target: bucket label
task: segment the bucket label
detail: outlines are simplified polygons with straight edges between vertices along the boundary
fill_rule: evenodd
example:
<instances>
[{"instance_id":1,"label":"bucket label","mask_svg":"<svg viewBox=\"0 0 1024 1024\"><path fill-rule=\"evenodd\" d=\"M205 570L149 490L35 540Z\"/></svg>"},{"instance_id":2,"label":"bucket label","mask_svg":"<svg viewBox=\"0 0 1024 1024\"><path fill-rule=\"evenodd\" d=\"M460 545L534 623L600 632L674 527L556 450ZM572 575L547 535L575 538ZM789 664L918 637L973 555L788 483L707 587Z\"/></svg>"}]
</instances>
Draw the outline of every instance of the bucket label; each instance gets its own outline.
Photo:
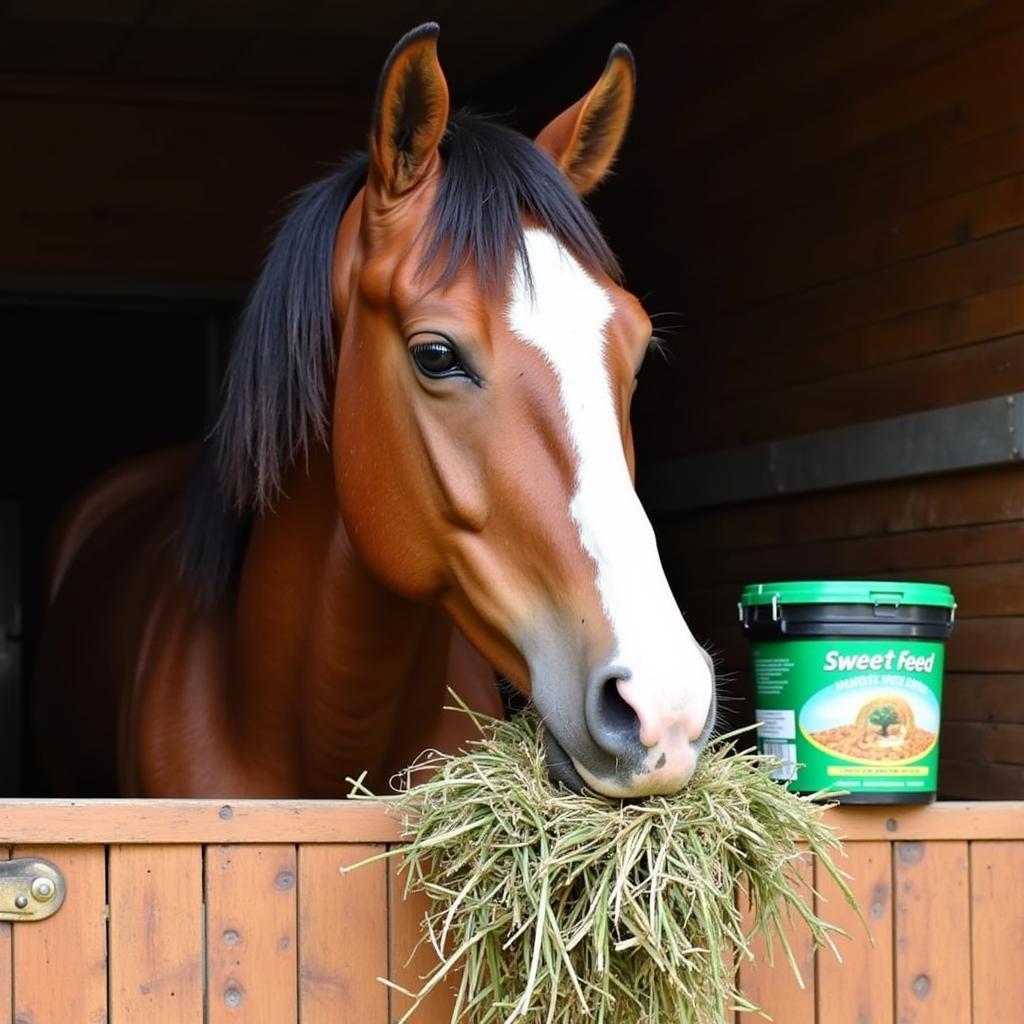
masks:
<instances>
[{"instance_id":1,"label":"bucket label","mask_svg":"<svg viewBox=\"0 0 1024 1024\"><path fill-rule=\"evenodd\" d=\"M943 660L943 642L901 639L804 638L754 642L753 657L760 749L788 763L776 775L792 780L793 788L805 792L829 789L861 793L909 793L934 792L936 783Z\"/></svg>"}]
</instances>

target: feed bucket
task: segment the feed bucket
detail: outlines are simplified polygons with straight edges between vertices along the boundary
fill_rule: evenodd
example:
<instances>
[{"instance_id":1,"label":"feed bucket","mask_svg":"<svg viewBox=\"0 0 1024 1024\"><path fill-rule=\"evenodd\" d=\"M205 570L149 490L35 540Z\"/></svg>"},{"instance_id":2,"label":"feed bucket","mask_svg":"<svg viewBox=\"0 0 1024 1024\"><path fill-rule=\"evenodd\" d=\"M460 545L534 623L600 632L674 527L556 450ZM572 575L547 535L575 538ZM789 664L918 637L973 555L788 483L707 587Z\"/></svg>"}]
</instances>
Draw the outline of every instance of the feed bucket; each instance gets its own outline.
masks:
<instances>
[{"instance_id":1,"label":"feed bucket","mask_svg":"<svg viewBox=\"0 0 1024 1024\"><path fill-rule=\"evenodd\" d=\"M843 803L927 803L935 799L943 669L944 643L952 631L956 604L951 590L944 585L889 581L795 581L753 584L744 588L738 607L744 634L751 640L760 750L787 762L776 774L796 792L843 791L838 798Z\"/></svg>"}]
</instances>

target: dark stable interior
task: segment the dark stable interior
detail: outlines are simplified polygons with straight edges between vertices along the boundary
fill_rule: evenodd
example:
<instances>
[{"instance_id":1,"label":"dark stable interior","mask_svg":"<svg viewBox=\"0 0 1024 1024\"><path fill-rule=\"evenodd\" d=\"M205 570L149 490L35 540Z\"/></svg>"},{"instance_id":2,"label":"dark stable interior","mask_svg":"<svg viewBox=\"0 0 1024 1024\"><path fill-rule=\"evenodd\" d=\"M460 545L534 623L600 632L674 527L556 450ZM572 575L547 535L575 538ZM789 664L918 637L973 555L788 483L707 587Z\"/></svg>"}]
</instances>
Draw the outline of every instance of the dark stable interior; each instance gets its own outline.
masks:
<instances>
[{"instance_id":1,"label":"dark stable interior","mask_svg":"<svg viewBox=\"0 0 1024 1024\"><path fill-rule=\"evenodd\" d=\"M40 635L44 610L48 538L63 511L83 487L112 466L155 448L197 442L202 436L217 367L217 337L210 325L219 324L223 314L219 309L192 310L47 304L0 306L0 332L6 388L0 411L0 497L7 511L2 521L7 542L0 547L4 577L19 579L19 593L3 591L2 613L12 675L15 668L15 651L28 677ZM34 795L28 700L20 700L20 708L4 707L22 720L21 772L10 748L2 761L1 792Z\"/></svg>"}]
</instances>

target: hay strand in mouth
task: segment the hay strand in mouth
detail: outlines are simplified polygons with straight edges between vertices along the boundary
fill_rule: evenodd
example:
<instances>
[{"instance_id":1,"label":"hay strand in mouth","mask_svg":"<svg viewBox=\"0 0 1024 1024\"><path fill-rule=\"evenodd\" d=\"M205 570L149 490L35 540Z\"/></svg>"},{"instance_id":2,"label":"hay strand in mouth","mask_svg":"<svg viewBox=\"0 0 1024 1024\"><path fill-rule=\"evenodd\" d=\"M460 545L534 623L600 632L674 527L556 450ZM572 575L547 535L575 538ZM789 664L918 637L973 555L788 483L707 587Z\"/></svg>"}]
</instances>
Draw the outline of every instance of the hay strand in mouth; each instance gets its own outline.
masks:
<instances>
[{"instance_id":1,"label":"hay strand in mouth","mask_svg":"<svg viewBox=\"0 0 1024 1024\"><path fill-rule=\"evenodd\" d=\"M735 751L736 733L709 743L688 788L678 795L621 802L569 791L549 780L539 722L527 712L505 722L476 718L483 737L456 758L430 751L405 773L405 791L385 801L402 817L408 844L392 852L402 858L407 890L424 891L432 902L426 936L440 958L402 1020L409 1020L426 994L447 978L459 980L453 1020L477 1024L721 1024L733 1009L756 1010L737 990L734 965L752 958L751 939L762 933L769 951L777 943L799 980L799 970L785 933L803 925L816 946L831 945L831 927L814 910L814 892L800 875L798 860L812 854L856 908L844 875L833 862L841 843L821 819L822 803L790 793L770 775L781 763L751 750ZM740 902L750 902L746 922Z\"/></svg>"}]
</instances>

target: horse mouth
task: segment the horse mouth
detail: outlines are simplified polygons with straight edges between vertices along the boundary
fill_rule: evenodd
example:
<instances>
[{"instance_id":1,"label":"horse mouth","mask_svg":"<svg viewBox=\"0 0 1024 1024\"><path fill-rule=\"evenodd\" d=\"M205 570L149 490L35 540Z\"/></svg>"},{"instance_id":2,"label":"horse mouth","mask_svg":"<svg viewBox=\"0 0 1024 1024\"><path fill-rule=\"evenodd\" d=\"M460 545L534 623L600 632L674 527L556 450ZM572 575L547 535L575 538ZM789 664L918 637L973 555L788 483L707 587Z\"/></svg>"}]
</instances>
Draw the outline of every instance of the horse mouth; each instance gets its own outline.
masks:
<instances>
[{"instance_id":1,"label":"horse mouth","mask_svg":"<svg viewBox=\"0 0 1024 1024\"><path fill-rule=\"evenodd\" d=\"M585 792L607 800L636 800L657 795L669 796L679 793L686 787L696 766L696 762L714 727L714 706L700 739L691 746L691 763L688 769L680 775L662 772L666 759L664 752L658 763L651 768L641 762L628 771L620 760L615 763L619 771L610 776L592 776L587 765L579 766L548 727L543 730L544 755L549 777L553 783L561 785L576 796Z\"/></svg>"},{"instance_id":2,"label":"horse mouth","mask_svg":"<svg viewBox=\"0 0 1024 1024\"><path fill-rule=\"evenodd\" d=\"M577 794L582 793L586 785L584 780L576 768L574 762L549 729L544 728L543 738L545 757L549 774L553 782L562 784L571 792Z\"/></svg>"}]
</instances>

